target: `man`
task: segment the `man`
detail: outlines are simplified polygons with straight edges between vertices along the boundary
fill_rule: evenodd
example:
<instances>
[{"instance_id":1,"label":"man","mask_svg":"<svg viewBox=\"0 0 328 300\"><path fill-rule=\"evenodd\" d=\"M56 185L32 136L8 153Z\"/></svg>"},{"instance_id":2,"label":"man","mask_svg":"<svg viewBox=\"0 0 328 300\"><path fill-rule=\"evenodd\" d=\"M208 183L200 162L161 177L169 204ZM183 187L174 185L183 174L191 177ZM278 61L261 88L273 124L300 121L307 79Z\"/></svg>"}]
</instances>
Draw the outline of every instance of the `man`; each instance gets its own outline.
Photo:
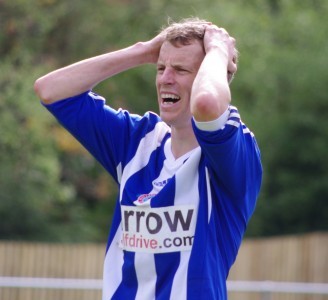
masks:
<instances>
[{"instance_id":1,"label":"man","mask_svg":"<svg viewBox=\"0 0 328 300\"><path fill-rule=\"evenodd\" d=\"M237 69L237 53L234 40L224 29L205 21L197 19L188 19L170 25L150 41L137 43L127 48L91 58L52 72L36 81L35 90L48 110L55 115L59 122L79 140L113 177L119 186L118 198L108 242L104 266L103 299L177 299L227 299L226 280L230 268L235 260L247 223L253 212L260 187L262 172L259 152L254 136L241 121L237 109L230 105L231 98L229 83ZM105 105L105 99L91 91L96 84L116 74L146 63L157 64L156 86L160 117L148 111L144 116L133 115L121 109L117 110Z\"/></svg>"}]
</instances>

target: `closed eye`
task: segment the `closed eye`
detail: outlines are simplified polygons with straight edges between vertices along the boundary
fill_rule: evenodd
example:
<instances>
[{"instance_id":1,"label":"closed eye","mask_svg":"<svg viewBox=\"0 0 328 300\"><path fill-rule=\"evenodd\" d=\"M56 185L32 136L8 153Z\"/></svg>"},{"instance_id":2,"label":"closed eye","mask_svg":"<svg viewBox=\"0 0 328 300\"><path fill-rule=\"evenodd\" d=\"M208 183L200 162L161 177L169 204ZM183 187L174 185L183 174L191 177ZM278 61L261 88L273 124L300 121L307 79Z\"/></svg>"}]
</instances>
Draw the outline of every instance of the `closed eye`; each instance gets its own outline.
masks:
<instances>
[{"instance_id":1,"label":"closed eye","mask_svg":"<svg viewBox=\"0 0 328 300\"><path fill-rule=\"evenodd\" d=\"M182 74L186 73L190 73L190 71L180 66L176 66L175 69L178 73Z\"/></svg>"}]
</instances>

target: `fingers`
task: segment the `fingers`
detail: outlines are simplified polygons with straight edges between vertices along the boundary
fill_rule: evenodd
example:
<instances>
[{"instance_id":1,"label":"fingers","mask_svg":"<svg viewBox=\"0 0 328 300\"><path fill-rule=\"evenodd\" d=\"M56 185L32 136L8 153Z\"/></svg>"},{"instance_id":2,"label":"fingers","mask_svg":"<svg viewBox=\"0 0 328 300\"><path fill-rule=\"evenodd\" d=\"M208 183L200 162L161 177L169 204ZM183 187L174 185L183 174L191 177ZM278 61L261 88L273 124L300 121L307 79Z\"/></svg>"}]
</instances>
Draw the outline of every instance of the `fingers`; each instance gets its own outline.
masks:
<instances>
[{"instance_id":1,"label":"fingers","mask_svg":"<svg viewBox=\"0 0 328 300\"><path fill-rule=\"evenodd\" d=\"M204 44L205 52L209 51L213 47L219 48L225 52L228 57L228 63L227 70L228 68L228 73L233 74L237 71L238 52L236 49L236 42L235 38L231 37L225 28L219 27L213 24L207 24L205 28Z\"/></svg>"},{"instance_id":2,"label":"fingers","mask_svg":"<svg viewBox=\"0 0 328 300\"><path fill-rule=\"evenodd\" d=\"M232 73L232 74L236 73L237 69L238 57L238 52L236 48L236 42L235 38L231 37L230 36L231 48L231 54L228 65L228 71Z\"/></svg>"},{"instance_id":3,"label":"fingers","mask_svg":"<svg viewBox=\"0 0 328 300\"><path fill-rule=\"evenodd\" d=\"M159 56L160 50L161 47L165 39L165 32L162 32L160 33L147 42L143 43L147 46L147 51L145 57L146 58L148 63L152 63L156 64Z\"/></svg>"},{"instance_id":4,"label":"fingers","mask_svg":"<svg viewBox=\"0 0 328 300\"><path fill-rule=\"evenodd\" d=\"M227 31L223 28L215 25L207 25L205 26L205 30L204 43L207 44L212 45L216 43L225 43L227 47L228 45L229 50L231 50L235 47L236 41L233 37L231 37Z\"/></svg>"}]
</instances>

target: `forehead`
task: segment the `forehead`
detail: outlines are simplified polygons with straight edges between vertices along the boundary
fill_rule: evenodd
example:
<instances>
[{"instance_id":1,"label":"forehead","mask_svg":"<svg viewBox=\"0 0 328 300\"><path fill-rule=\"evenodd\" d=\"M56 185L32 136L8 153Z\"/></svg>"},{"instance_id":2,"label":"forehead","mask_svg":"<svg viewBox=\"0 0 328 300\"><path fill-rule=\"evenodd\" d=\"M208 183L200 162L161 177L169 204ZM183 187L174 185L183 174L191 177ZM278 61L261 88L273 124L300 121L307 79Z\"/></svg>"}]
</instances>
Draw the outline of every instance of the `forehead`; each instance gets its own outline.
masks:
<instances>
[{"instance_id":1,"label":"forehead","mask_svg":"<svg viewBox=\"0 0 328 300\"><path fill-rule=\"evenodd\" d=\"M168 41L165 41L161 47L159 56L158 63L165 64L193 64L199 65L203 59L205 54L204 51L203 46L201 42L196 40L187 45L174 45Z\"/></svg>"}]
</instances>

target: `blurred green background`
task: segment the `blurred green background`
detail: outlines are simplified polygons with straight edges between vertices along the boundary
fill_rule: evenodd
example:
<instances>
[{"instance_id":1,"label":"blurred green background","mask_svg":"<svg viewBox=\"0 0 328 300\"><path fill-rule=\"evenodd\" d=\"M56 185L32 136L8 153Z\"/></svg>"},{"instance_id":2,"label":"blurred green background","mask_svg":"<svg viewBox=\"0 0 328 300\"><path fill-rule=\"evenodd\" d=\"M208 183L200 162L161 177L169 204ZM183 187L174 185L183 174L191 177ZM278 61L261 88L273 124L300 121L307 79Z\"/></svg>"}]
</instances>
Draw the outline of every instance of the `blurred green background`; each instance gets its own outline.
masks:
<instances>
[{"instance_id":1,"label":"blurred green background","mask_svg":"<svg viewBox=\"0 0 328 300\"><path fill-rule=\"evenodd\" d=\"M169 17L175 20L192 16L204 18L228 30L236 39L240 55L239 68L232 86L233 104L239 108L244 121L255 134L262 153L264 172L264 181L256 211L249 225L246 235L254 237L302 233L328 230L328 99L327 95L328 79L328 23L324 21L328 13L328 0L234 0L189 0L99 0L87 1L69 0L0 0L0 239L69 242L106 242L117 189L111 179L93 158L62 129L40 104L33 91L34 80L47 72L82 59L153 38ZM119 75L99 85L95 91L103 95L112 106L125 108L135 113L143 113L147 110L157 111L154 66L143 66Z\"/></svg>"}]
</instances>

